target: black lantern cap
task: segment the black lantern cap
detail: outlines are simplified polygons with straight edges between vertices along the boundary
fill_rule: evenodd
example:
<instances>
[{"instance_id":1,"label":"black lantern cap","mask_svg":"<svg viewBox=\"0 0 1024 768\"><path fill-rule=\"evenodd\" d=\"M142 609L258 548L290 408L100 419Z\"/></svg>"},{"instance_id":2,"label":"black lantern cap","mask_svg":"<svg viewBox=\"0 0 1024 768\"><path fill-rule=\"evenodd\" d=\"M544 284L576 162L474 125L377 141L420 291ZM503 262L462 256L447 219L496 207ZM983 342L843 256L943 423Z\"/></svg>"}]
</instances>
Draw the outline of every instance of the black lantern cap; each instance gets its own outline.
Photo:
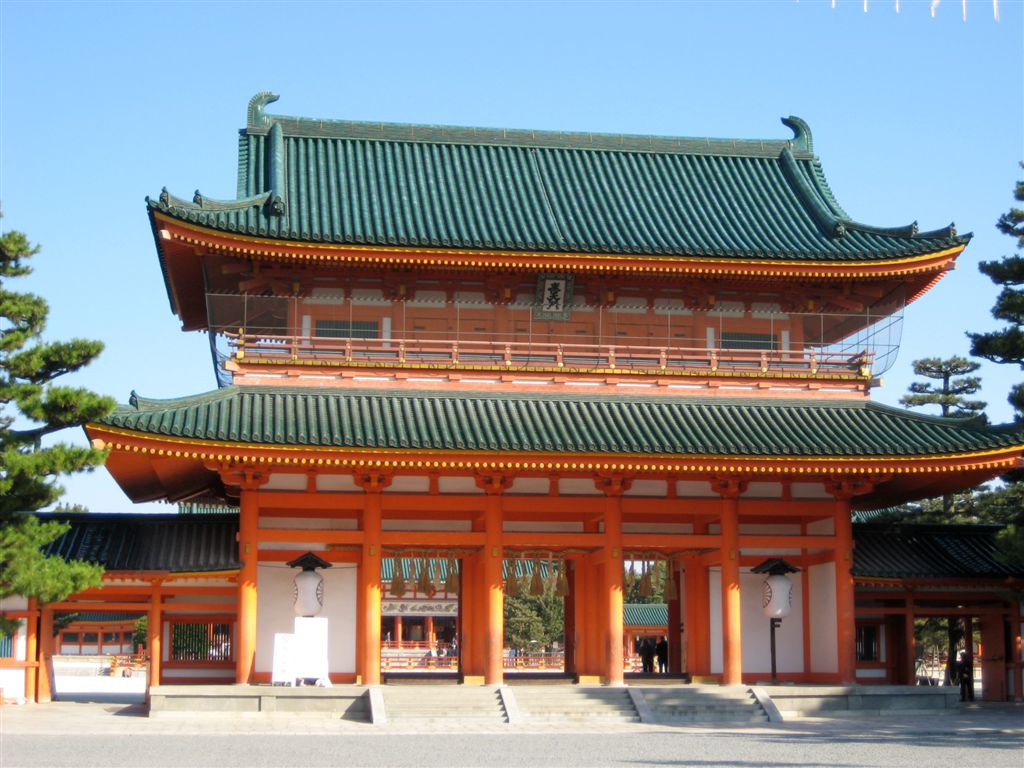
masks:
<instances>
[{"instance_id":1,"label":"black lantern cap","mask_svg":"<svg viewBox=\"0 0 1024 768\"><path fill-rule=\"evenodd\" d=\"M324 560L312 552L308 552L285 564L289 567L296 567L300 568L304 571L311 571L317 569L323 569L332 567L331 563Z\"/></svg>"},{"instance_id":2,"label":"black lantern cap","mask_svg":"<svg viewBox=\"0 0 1024 768\"><path fill-rule=\"evenodd\" d=\"M750 569L752 573L766 573L770 575L784 575L790 573L798 573L800 569L790 564L781 558L771 558Z\"/></svg>"}]
</instances>

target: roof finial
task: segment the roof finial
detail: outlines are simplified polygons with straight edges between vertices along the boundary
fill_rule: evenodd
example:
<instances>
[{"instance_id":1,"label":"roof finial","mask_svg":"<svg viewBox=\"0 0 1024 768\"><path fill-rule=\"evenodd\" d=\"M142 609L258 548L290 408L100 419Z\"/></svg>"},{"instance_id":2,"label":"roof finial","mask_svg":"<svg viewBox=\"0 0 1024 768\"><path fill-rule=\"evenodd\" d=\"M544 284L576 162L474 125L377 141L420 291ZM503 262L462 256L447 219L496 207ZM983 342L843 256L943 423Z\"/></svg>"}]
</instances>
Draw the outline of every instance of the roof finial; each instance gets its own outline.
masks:
<instances>
[{"instance_id":1,"label":"roof finial","mask_svg":"<svg viewBox=\"0 0 1024 768\"><path fill-rule=\"evenodd\" d=\"M269 126L270 118L262 112L267 105L276 101L279 99L279 95L275 94L270 91L263 91L258 93L250 99L248 107L247 124L248 128Z\"/></svg>"},{"instance_id":2,"label":"roof finial","mask_svg":"<svg viewBox=\"0 0 1024 768\"><path fill-rule=\"evenodd\" d=\"M794 151L798 151L813 152L813 143L812 134L808 124L801 118L794 116L790 116L787 118L781 118L781 122L795 132L792 141Z\"/></svg>"}]
</instances>

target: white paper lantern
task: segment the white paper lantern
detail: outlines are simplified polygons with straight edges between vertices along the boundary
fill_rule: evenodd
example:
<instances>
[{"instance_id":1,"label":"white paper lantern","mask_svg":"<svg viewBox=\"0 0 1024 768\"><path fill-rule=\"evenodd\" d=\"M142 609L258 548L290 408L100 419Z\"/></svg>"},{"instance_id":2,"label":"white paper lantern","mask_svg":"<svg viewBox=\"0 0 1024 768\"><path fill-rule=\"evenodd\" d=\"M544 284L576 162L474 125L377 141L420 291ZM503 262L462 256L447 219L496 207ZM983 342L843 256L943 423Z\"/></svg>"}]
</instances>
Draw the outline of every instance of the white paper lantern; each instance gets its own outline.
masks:
<instances>
[{"instance_id":1,"label":"white paper lantern","mask_svg":"<svg viewBox=\"0 0 1024 768\"><path fill-rule=\"evenodd\" d=\"M297 574L294 580L294 611L297 616L309 617L316 616L321 610L323 606L323 577L314 570L304 570Z\"/></svg>"},{"instance_id":2,"label":"white paper lantern","mask_svg":"<svg viewBox=\"0 0 1024 768\"><path fill-rule=\"evenodd\" d=\"M780 619L788 616L791 610L792 590L792 583L788 577L782 574L775 574L767 577L763 584L762 593L763 610L765 615L770 618Z\"/></svg>"}]
</instances>

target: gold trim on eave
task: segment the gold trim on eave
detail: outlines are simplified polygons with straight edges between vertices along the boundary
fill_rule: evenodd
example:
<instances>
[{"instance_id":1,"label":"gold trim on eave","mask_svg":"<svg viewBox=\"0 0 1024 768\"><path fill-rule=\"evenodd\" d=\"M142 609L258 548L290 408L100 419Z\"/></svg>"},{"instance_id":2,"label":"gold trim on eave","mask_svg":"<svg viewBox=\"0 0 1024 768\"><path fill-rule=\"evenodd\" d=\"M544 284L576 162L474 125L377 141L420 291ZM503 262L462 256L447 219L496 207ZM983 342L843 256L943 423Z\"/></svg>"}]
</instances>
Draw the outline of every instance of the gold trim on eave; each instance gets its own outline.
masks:
<instances>
[{"instance_id":1,"label":"gold trim on eave","mask_svg":"<svg viewBox=\"0 0 1024 768\"><path fill-rule=\"evenodd\" d=\"M303 242L229 233L183 221L163 212L154 211L153 216L161 222L193 232L238 243L237 247L186 237L171 231L172 239L192 246L201 245L254 258L298 259L328 262L337 261L359 262L372 266L389 266L404 264L484 269L489 268L539 270L559 268L565 260L595 261L593 265L580 265L585 270L615 270L632 272L661 273L673 272L746 277L781 276L825 279L839 272L851 278L877 277L879 273L851 274L851 268L876 267L893 267L893 274L938 270L936 265L927 266L922 263L947 257L954 258L965 248L965 244L919 255L877 260L860 260L844 262L805 260L732 258L725 260L711 257L644 254L490 250L473 248L434 248ZM468 257L508 260L525 259L530 261L494 264L483 261L464 261ZM629 264L639 260L646 261L655 260L656 264ZM275 250L284 248L300 252L292 253Z\"/></svg>"},{"instance_id":2,"label":"gold trim on eave","mask_svg":"<svg viewBox=\"0 0 1024 768\"><path fill-rule=\"evenodd\" d=\"M167 437L90 423L86 429L131 439L137 443L132 445L111 440L107 444L113 451L232 464L251 463L309 469L334 467L360 469L369 467L403 470L455 470L504 469L529 472L582 472L605 471L640 473L729 473L739 465L749 472L772 474L788 472L799 474L828 471L826 466L809 467L805 465L836 465L853 474L926 474L977 469L997 463L1012 467L1024 450L1024 445L970 452L908 456L847 457L843 456L728 456L708 454L678 454L669 459L663 454L579 453L580 457L597 456L601 459L551 460L552 451L531 451L451 449L373 448L256 444ZM954 467L920 466L923 462L958 462ZM182 446L178 448L151 447L138 442ZM368 458L375 456L413 456L408 459ZM349 454L344 458L325 458L324 454ZM451 454L468 459L439 458Z\"/></svg>"}]
</instances>

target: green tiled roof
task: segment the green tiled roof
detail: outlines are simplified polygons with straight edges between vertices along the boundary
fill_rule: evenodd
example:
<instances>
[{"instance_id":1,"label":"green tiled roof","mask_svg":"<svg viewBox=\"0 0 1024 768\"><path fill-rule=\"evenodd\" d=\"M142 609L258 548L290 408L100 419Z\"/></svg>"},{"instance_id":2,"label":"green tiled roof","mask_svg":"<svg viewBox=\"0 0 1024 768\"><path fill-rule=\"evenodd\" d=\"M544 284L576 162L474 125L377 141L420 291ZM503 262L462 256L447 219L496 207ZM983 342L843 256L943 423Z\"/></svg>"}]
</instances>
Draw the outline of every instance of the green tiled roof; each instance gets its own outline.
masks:
<instances>
[{"instance_id":1,"label":"green tiled roof","mask_svg":"<svg viewBox=\"0 0 1024 768\"><path fill-rule=\"evenodd\" d=\"M46 513L39 516L45 520L58 520L70 523L69 531L41 548L45 555L102 564L107 570L141 571L146 570L164 570L172 572L212 572L239 568L237 541L238 514L201 515L153 514Z\"/></svg>"},{"instance_id":2,"label":"green tiled roof","mask_svg":"<svg viewBox=\"0 0 1024 768\"><path fill-rule=\"evenodd\" d=\"M918 234L916 225L887 229L852 222L833 197L812 147L810 129L797 117L783 120L796 134L789 140L714 140L327 121L269 115L263 108L278 97L264 92L250 102L248 126L240 133L237 200L213 201L197 191L192 202L164 193L149 202L151 210L226 232L296 241L370 245L737 258L825 260L868 260L927 253L967 242L953 227Z\"/></svg>"},{"instance_id":3,"label":"green tiled roof","mask_svg":"<svg viewBox=\"0 0 1024 768\"><path fill-rule=\"evenodd\" d=\"M1024 444L1021 433L1002 428L990 428L971 421L930 417L865 401L750 400L738 398L537 394L533 393L461 393L231 386L202 395L171 400L147 400L132 394L129 405L118 408L100 424L156 435L247 444L335 448L447 450L737 456L914 456L990 450Z\"/></svg>"},{"instance_id":4,"label":"green tiled roof","mask_svg":"<svg viewBox=\"0 0 1024 768\"><path fill-rule=\"evenodd\" d=\"M666 627L668 622L667 613L667 605L663 603L656 604L624 604L623 609L623 622L626 627Z\"/></svg>"},{"instance_id":5,"label":"green tiled roof","mask_svg":"<svg viewBox=\"0 0 1024 768\"><path fill-rule=\"evenodd\" d=\"M1001 526L977 525L942 525L888 524L854 524L854 565L852 571L855 576L884 578L1005 578L1009 576L1024 577L1024 568L1009 565L1000 560L996 536Z\"/></svg>"}]
</instances>

